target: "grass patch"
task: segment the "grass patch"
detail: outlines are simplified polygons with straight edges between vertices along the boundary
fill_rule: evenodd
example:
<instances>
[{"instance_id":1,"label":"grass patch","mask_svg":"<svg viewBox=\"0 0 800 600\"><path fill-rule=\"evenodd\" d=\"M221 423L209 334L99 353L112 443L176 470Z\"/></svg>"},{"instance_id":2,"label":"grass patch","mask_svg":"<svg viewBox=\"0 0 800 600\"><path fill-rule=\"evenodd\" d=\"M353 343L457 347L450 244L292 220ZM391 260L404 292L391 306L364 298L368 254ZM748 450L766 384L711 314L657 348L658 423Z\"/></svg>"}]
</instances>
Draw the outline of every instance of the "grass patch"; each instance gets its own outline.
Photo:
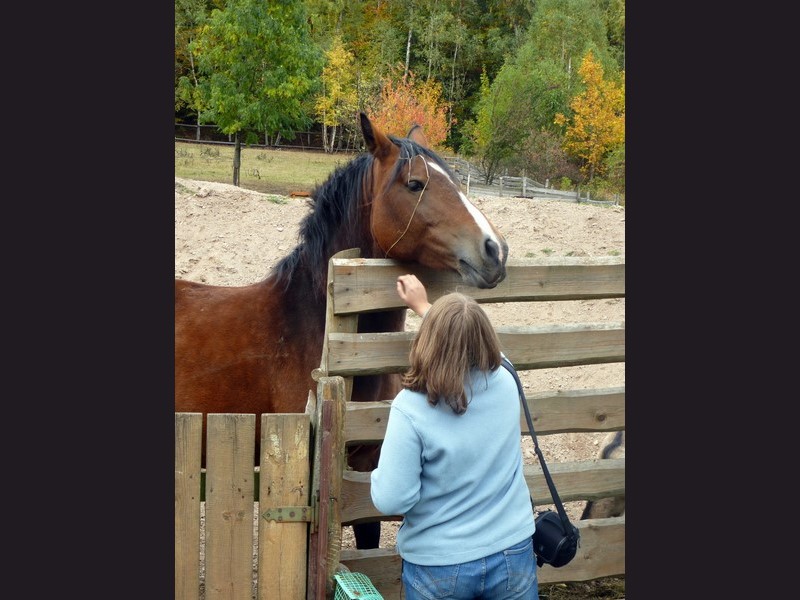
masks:
<instances>
[{"instance_id":1,"label":"grass patch","mask_svg":"<svg viewBox=\"0 0 800 600\"><path fill-rule=\"evenodd\" d=\"M344 153L328 154L321 152L279 150L242 146L240 172L240 187L268 194L287 196L293 191L310 191L325 180L337 167L345 165L357 155ZM199 144L184 142L175 142L175 177L233 184L233 146L214 144Z\"/></svg>"}]
</instances>

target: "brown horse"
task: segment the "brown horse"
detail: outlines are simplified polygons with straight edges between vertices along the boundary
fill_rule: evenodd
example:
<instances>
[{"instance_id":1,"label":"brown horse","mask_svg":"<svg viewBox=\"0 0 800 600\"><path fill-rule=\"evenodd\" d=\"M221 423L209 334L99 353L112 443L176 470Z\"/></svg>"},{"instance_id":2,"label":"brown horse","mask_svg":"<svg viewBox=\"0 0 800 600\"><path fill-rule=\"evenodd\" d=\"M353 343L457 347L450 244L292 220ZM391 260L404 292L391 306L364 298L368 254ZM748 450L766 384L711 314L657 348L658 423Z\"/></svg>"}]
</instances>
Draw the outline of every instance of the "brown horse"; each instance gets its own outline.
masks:
<instances>
[{"instance_id":1,"label":"brown horse","mask_svg":"<svg viewBox=\"0 0 800 600\"><path fill-rule=\"evenodd\" d=\"M298 244L261 282L239 287L212 286L181 280L175 281L175 412L227 413L255 413L258 442L261 413L304 412L309 390L317 390L311 374L320 362L325 328L327 267L330 256L344 249L359 248L363 258L389 258L460 273L465 284L490 289L504 279L508 247L503 237L461 191L449 167L429 148L420 128L414 126L405 139L384 135L362 112L359 122L368 151L333 172L311 195L312 211L301 223ZM368 401L392 398L400 388L397 374L355 378L351 400ZM405 308L360 316L359 332L404 330ZM380 522L370 524L371 538L363 537L367 527L354 527L358 548L377 548ZM375 466L374 451L369 462L359 464L352 456L348 463L357 470L369 470Z\"/></svg>"}]
</instances>

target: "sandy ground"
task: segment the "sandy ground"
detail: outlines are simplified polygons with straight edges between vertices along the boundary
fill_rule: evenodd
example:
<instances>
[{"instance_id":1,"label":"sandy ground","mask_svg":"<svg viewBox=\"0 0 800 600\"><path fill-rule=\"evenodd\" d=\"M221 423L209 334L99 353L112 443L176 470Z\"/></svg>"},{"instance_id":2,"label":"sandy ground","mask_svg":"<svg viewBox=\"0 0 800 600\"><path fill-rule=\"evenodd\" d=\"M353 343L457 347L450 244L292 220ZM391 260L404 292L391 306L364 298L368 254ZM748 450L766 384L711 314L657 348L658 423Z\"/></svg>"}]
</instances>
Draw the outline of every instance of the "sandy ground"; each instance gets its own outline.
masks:
<instances>
[{"instance_id":1,"label":"sandy ground","mask_svg":"<svg viewBox=\"0 0 800 600\"><path fill-rule=\"evenodd\" d=\"M300 220L311 211L306 199L268 195L224 184L182 179L175 177L175 277L217 285L236 286L253 283L264 278L272 267L297 244ZM501 231L509 244L509 256L520 258L539 256L601 256L625 254L625 208L620 206L600 206L541 199L477 197L471 199ZM550 323L624 321L625 299L544 303L483 304L494 325L536 325ZM621 386L624 382L624 363L519 372L527 393L550 390ZM548 463L594 458L598 453L604 433L576 433L539 436L540 446ZM381 547L392 547L398 523L383 523ZM571 519L579 518L585 502L570 502L564 504ZM526 464L536 462L530 438L522 438ZM350 528L344 528L343 547L355 547ZM409 316L407 328L416 329L415 317Z\"/></svg>"}]
</instances>

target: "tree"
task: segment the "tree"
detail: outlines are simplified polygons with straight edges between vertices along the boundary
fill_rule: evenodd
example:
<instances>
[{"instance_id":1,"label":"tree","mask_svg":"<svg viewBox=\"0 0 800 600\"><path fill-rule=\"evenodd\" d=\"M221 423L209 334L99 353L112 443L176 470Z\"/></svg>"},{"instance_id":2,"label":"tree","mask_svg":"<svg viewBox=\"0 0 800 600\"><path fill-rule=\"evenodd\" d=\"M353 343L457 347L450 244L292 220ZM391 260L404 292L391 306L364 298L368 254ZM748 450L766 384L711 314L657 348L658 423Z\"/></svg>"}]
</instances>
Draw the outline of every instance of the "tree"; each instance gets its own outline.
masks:
<instances>
[{"instance_id":1,"label":"tree","mask_svg":"<svg viewBox=\"0 0 800 600\"><path fill-rule=\"evenodd\" d=\"M261 0L230 0L223 10L214 9L197 38L189 45L201 75L197 88L203 107L199 115L200 121L214 123L223 133L235 136L233 167L233 184L238 186L241 160L241 134L245 134L245 143L251 143L257 139L255 132L268 131L292 139L297 129L308 126L311 121L304 107L304 100L312 93L322 65L320 51L310 40L304 2L265 2Z\"/></svg>"},{"instance_id":2,"label":"tree","mask_svg":"<svg viewBox=\"0 0 800 600\"><path fill-rule=\"evenodd\" d=\"M585 56L579 69L579 74L586 89L574 97L570 104L573 114L570 120L563 113L558 113L555 118L555 124L566 126L564 147L565 151L583 160L582 171L587 174L590 182L596 174L602 174L606 157L613 150L625 142L625 103L624 70L619 83L605 80L603 68L590 51Z\"/></svg>"},{"instance_id":3,"label":"tree","mask_svg":"<svg viewBox=\"0 0 800 600\"><path fill-rule=\"evenodd\" d=\"M625 62L625 0L600 0L601 7L605 7L604 12L610 51L615 58L620 67L624 70Z\"/></svg>"},{"instance_id":4,"label":"tree","mask_svg":"<svg viewBox=\"0 0 800 600\"><path fill-rule=\"evenodd\" d=\"M325 55L327 63L322 72L322 92L318 97L315 105L316 113L323 126L323 144L327 152L333 152L336 135L336 128L346 123L354 125L358 102L354 64L354 57L345 47L340 36L336 36L331 48ZM327 127L331 127L331 134L329 139Z\"/></svg>"},{"instance_id":5,"label":"tree","mask_svg":"<svg viewBox=\"0 0 800 600\"><path fill-rule=\"evenodd\" d=\"M582 89L575 71L581 57L590 50L607 61L612 72L617 73L616 65L608 51L608 40L603 12L598 5L598 0L540 0L535 4L523 44L508 54L487 92L484 86L474 110L475 118L469 125L470 144L462 146L463 151L477 157L488 183L503 166L536 175L540 179L554 179L566 173L580 174L577 160L554 147L555 136L563 138L563 129L555 126L554 115L568 112L570 99Z\"/></svg>"},{"instance_id":6,"label":"tree","mask_svg":"<svg viewBox=\"0 0 800 600\"><path fill-rule=\"evenodd\" d=\"M190 46L207 15L206 0L175 0L175 108L176 112L186 109L192 110L198 115L196 131L196 140L200 140L199 114L202 108L201 99L197 91L199 85L197 72Z\"/></svg>"},{"instance_id":7,"label":"tree","mask_svg":"<svg viewBox=\"0 0 800 600\"><path fill-rule=\"evenodd\" d=\"M466 129L471 142L467 146L470 156L477 156L484 175L484 182L491 185L500 162L510 156L521 142L516 126L526 111L520 104L512 102L507 85L491 85L485 69L481 77L480 97L477 104L477 118L466 125Z\"/></svg>"},{"instance_id":8,"label":"tree","mask_svg":"<svg viewBox=\"0 0 800 600\"><path fill-rule=\"evenodd\" d=\"M571 76L577 64L589 49L593 50L595 55L609 71L615 63L608 51L608 37L606 29L606 20L597 0L539 0L534 11L530 29L531 37L538 55L559 62L564 70Z\"/></svg>"},{"instance_id":9,"label":"tree","mask_svg":"<svg viewBox=\"0 0 800 600\"><path fill-rule=\"evenodd\" d=\"M414 124L421 125L432 148L441 150L448 133L447 106L441 99L443 86L434 79L419 82L413 72L409 71L407 77L402 75L403 66L401 64L395 71L395 75L384 80L380 98L374 110L373 123L384 132L403 138Z\"/></svg>"},{"instance_id":10,"label":"tree","mask_svg":"<svg viewBox=\"0 0 800 600\"><path fill-rule=\"evenodd\" d=\"M529 138L538 136L550 129L554 129L552 121L557 110L566 110L567 104L566 90L567 76L553 61L543 60L537 61L530 55L531 47L529 43L516 57L508 60L490 86L486 73L482 78L481 96L476 107L476 119L468 130L472 143L468 148L470 155L478 157L486 183L491 183L502 164L509 166L510 161L521 154L523 148L529 146Z\"/></svg>"}]
</instances>

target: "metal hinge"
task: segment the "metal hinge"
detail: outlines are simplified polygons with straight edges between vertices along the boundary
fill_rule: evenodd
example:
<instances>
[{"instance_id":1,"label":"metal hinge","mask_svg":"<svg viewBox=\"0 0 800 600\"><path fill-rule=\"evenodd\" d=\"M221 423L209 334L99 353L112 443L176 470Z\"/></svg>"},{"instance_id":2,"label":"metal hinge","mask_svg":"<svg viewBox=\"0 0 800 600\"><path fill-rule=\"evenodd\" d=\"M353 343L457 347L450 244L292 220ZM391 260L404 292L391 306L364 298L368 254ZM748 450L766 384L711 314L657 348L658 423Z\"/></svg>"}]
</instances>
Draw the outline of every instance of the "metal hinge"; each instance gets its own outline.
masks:
<instances>
[{"instance_id":1,"label":"metal hinge","mask_svg":"<svg viewBox=\"0 0 800 600\"><path fill-rule=\"evenodd\" d=\"M314 516L315 512L312 506L286 506L284 507L277 507L271 508L261 513L261 517L268 521L287 522L315 522Z\"/></svg>"}]
</instances>

